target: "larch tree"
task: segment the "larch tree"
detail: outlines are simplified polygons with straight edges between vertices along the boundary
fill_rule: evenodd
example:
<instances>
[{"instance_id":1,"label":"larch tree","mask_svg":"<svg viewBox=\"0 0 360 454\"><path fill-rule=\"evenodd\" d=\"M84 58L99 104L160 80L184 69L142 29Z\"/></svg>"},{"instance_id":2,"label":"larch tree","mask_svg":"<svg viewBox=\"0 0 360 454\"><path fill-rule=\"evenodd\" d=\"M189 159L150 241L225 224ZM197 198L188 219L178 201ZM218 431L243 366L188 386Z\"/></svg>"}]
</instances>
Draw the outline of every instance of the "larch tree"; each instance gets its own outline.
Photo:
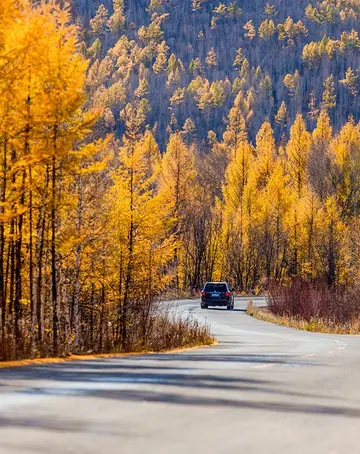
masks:
<instances>
[{"instance_id":1,"label":"larch tree","mask_svg":"<svg viewBox=\"0 0 360 454\"><path fill-rule=\"evenodd\" d=\"M35 329L37 328L37 349L43 349L44 321L44 291L51 293L51 322L52 350L56 355L59 350L59 311L60 297L58 288L61 277L61 256L59 248L59 231L62 226L59 216L63 207L65 189L73 168L77 166L87 153L78 151L78 144L86 137L95 118L93 113L83 114L81 108L84 102L84 85L87 63L77 50L77 27L69 25L70 17L69 11L61 9L53 4L41 3L35 6L25 0L15 5L13 10L16 20L2 24L3 42L1 58L9 61L2 71L11 72L11 84L9 96L1 106L4 113L1 133L3 148L2 177L1 263L2 323L3 335L6 335L6 325L14 328L15 337L19 340L21 335L20 321L30 308L31 331L29 348L33 352L35 348ZM28 42L36 42L36 46L29 46ZM46 280L51 277L50 287Z\"/></svg>"},{"instance_id":2,"label":"larch tree","mask_svg":"<svg viewBox=\"0 0 360 454\"><path fill-rule=\"evenodd\" d=\"M265 253L265 261L267 278L273 277L280 282L284 280L286 273L286 266L289 246L288 241L287 218L293 202L293 192L290 186L289 175L285 172L284 165L278 160L277 160L266 186L260 195L260 214L263 220L262 222L263 226L264 238L263 250Z\"/></svg>"},{"instance_id":3,"label":"larch tree","mask_svg":"<svg viewBox=\"0 0 360 454\"><path fill-rule=\"evenodd\" d=\"M328 111L335 108L337 103L337 98L335 88L335 83L333 74L330 75L330 76L326 78L323 85L322 106L323 109Z\"/></svg>"},{"instance_id":4,"label":"larch tree","mask_svg":"<svg viewBox=\"0 0 360 454\"><path fill-rule=\"evenodd\" d=\"M154 300L169 282L167 275L161 272L174 256L175 242L171 230L173 226L173 222L170 216L171 204L157 188L157 170L160 158L158 148L151 134L147 132L136 141L127 139L120 151L120 166L114 174L114 185L109 192L108 205L110 224L115 233L115 238L109 237L109 249L112 255L113 268L109 275L113 276L119 315L117 331L117 340L123 349L129 349L129 327L132 323L131 316L136 308L136 304L142 303L138 310L142 311L143 331L145 340L152 304Z\"/></svg>"},{"instance_id":5,"label":"larch tree","mask_svg":"<svg viewBox=\"0 0 360 454\"><path fill-rule=\"evenodd\" d=\"M309 154L311 145L311 135L306 129L305 123L301 114L299 114L290 130L290 138L286 150L288 161L289 170L297 196L300 198L307 185L307 178Z\"/></svg>"},{"instance_id":6,"label":"larch tree","mask_svg":"<svg viewBox=\"0 0 360 454\"><path fill-rule=\"evenodd\" d=\"M47 69L48 79L44 81L44 85L51 88L45 91L47 110L47 118L46 125L51 134L48 144L48 155L47 160L50 175L49 180L51 246L51 293L53 317L53 350L56 355L59 350L59 340L58 336L59 326L59 283L58 268L61 264L58 250L57 239L60 226L59 217L59 212L62 208L63 189L62 185L71 168L79 163L74 144L86 137L95 119L94 114L90 112L82 114L80 110L84 102L85 71L87 67L86 61L76 52L76 27L68 26L69 16L62 14L56 23L53 19L52 24L55 31L53 41L49 43L52 50L47 56ZM53 13L50 8L47 13Z\"/></svg>"},{"instance_id":7,"label":"larch tree","mask_svg":"<svg viewBox=\"0 0 360 454\"><path fill-rule=\"evenodd\" d=\"M330 188L330 159L329 148L332 138L332 129L329 116L326 110L322 110L319 116L315 130L313 132L313 137L309 161L309 180L312 187L322 202L324 201L329 194Z\"/></svg>"},{"instance_id":8,"label":"larch tree","mask_svg":"<svg viewBox=\"0 0 360 454\"><path fill-rule=\"evenodd\" d=\"M241 288L245 287L243 261L245 252L244 248L245 228L246 222L245 189L248 181L250 168L254 160L253 148L248 141L242 141L238 146L227 168L223 190L224 200L223 208L224 216L224 226L223 230L225 253L224 259L228 266L227 272L235 282L239 284Z\"/></svg>"},{"instance_id":9,"label":"larch tree","mask_svg":"<svg viewBox=\"0 0 360 454\"><path fill-rule=\"evenodd\" d=\"M171 135L166 152L162 158L159 185L160 191L165 199L172 207L172 217L175 219L174 232L175 237L178 243L175 253L174 264L175 280L177 289L181 288L181 280L183 273L181 265L182 255L182 247L181 240L186 224L187 214L191 208L196 189L195 178L196 180L196 173L195 162L193 153L184 143L179 133Z\"/></svg>"},{"instance_id":10,"label":"larch tree","mask_svg":"<svg viewBox=\"0 0 360 454\"><path fill-rule=\"evenodd\" d=\"M265 186L273 170L276 159L277 152L274 134L273 130L270 123L267 121L262 124L262 125L257 135L256 140L256 155L255 167L258 174L258 184L261 188Z\"/></svg>"},{"instance_id":11,"label":"larch tree","mask_svg":"<svg viewBox=\"0 0 360 454\"><path fill-rule=\"evenodd\" d=\"M332 185L336 192L336 196L343 217L356 216L359 212L359 198L360 182L359 178L360 154L359 141L360 135L360 128L359 124L355 124L354 120L350 118L347 124L343 127L338 135L334 139L331 144L331 153L333 165L331 176Z\"/></svg>"}]
</instances>

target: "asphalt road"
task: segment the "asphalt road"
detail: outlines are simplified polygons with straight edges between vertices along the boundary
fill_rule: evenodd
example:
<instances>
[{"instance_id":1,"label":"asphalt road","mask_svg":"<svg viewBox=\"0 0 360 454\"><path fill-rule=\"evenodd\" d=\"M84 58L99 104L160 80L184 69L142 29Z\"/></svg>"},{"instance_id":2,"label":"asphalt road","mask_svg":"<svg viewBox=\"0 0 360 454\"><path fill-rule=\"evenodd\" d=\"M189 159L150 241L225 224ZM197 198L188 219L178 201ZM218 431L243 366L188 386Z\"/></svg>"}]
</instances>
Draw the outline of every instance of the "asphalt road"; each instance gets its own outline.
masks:
<instances>
[{"instance_id":1,"label":"asphalt road","mask_svg":"<svg viewBox=\"0 0 360 454\"><path fill-rule=\"evenodd\" d=\"M206 319L219 341L218 346L179 353L74 362L14 369L0 370L0 454L73 454L186 454L190 453L225 454L360 454L360 337L320 335L292 330L252 319L244 313L246 300L238 299L233 312L220 309L201 310L195 301L180 301L177 309L184 314L191 313L201 320Z\"/></svg>"}]
</instances>

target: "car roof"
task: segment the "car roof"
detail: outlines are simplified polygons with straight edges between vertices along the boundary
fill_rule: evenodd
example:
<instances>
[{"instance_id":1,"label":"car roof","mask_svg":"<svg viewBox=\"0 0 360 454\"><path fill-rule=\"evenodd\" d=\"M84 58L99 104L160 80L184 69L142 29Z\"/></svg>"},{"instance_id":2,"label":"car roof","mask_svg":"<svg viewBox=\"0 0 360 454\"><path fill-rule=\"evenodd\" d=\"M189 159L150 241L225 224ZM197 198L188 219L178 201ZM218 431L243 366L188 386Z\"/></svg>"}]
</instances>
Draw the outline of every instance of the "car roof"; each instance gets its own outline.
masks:
<instances>
[{"instance_id":1,"label":"car roof","mask_svg":"<svg viewBox=\"0 0 360 454\"><path fill-rule=\"evenodd\" d=\"M224 281L220 282L216 281L212 281L210 282L206 282L206 284L204 285L211 284L223 284L227 285L227 282L222 282Z\"/></svg>"}]
</instances>

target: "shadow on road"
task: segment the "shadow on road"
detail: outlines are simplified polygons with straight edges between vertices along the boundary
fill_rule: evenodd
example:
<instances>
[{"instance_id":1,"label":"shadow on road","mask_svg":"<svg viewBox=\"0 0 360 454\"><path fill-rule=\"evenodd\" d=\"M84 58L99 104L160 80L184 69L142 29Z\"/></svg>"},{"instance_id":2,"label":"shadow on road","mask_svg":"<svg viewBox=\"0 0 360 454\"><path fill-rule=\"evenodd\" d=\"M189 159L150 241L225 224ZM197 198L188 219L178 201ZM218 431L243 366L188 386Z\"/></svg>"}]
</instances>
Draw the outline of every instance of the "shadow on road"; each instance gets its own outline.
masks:
<instances>
[{"instance_id":1,"label":"shadow on road","mask_svg":"<svg viewBox=\"0 0 360 454\"><path fill-rule=\"evenodd\" d=\"M209 308L205 310L210 311L216 311L230 312L246 312L246 309L243 309L235 308L230 311L229 311L225 308L215 307L209 307Z\"/></svg>"},{"instance_id":2,"label":"shadow on road","mask_svg":"<svg viewBox=\"0 0 360 454\"><path fill-rule=\"evenodd\" d=\"M308 360L289 355L219 354L214 350L203 353L197 351L180 354L162 354L132 358L117 358L91 361L28 367L0 371L0 384L11 388L11 392L21 395L53 397L70 396L74 398L85 396L95 399L110 399L118 402L120 412L124 402L148 402L161 404L197 407L216 407L300 414L317 414L360 419L360 409L343 406L321 405L322 400L335 401L335 397L295 391L291 389L292 383L250 377L236 367L244 362L265 367L269 365L306 366L310 364ZM13 416L9 417L0 415L0 427L33 427L45 430L72 431L83 431L82 425L71 422L71 414L65 421L50 418L46 420L34 418L30 421ZM324 366L312 359L311 366Z\"/></svg>"},{"instance_id":3,"label":"shadow on road","mask_svg":"<svg viewBox=\"0 0 360 454\"><path fill-rule=\"evenodd\" d=\"M229 407L252 410L265 410L271 412L314 414L333 416L340 416L360 419L360 409L340 406L333 406L284 402L261 402L252 400L224 399L204 397L188 396L166 393L159 393L152 391L125 391L117 392L101 391L96 393L97 396L119 399L129 401L144 402L155 402L169 404L173 404L195 406L206 406Z\"/></svg>"},{"instance_id":4,"label":"shadow on road","mask_svg":"<svg viewBox=\"0 0 360 454\"><path fill-rule=\"evenodd\" d=\"M20 428L25 430L30 429L39 429L43 431L55 432L59 432L63 434L68 434L91 431L91 434L111 436L119 436L121 432L118 427L111 429L107 425L98 423L89 429L88 423L85 421L80 421L70 417L63 418L53 417L41 417L35 415L31 417L17 416L0 416L0 428ZM48 449L43 452L49 453ZM40 452L37 447L37 453Z\"/></svg>"}]
</instances>

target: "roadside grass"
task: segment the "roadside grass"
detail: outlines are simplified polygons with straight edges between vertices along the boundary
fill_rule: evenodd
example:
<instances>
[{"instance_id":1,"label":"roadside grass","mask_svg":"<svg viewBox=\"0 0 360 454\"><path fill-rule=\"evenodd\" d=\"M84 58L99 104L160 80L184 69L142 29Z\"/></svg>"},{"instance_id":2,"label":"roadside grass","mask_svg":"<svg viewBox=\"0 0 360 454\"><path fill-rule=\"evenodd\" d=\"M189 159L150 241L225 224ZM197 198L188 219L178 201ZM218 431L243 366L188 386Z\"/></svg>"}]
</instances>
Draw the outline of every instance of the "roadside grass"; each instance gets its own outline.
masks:
<instances>
[{"instance_id":1,"label":"roadside grass","mask_svg":"<svg viewBox=\"0 0 360 454\"><path fill-rule=\"evenodd\" d=\"M201 346L208 346L213 344L215 340L211 335L209 325L201 323L190 317L185 318L185 319L180 316L171 316L167 314L164 315L159 315L155 318L151 333L148 340L147 347L152 351L159 352L174 349Z\"/></svg>"},{"instance_id":2,"label":"roadside grass","mask_svg":"<svg viewBox=\"0 0 360 454\"><path fill-rule=\"evenodd\" d=\"M130 353L119 353L97 354L91 354L77 355L73 354L59 357L39 358L20 360L0 361L0 369L14 368L28 366L65 363L75 361L85 361L108 358L120 358L144 355L165 354L171 354L189 351L201 348L205 348L217 345L217 342L214 338L211 343L192 346L159 351L142 351Z\"/></svg>"},{"instance_id":3,"label":"roadside grass","mask_svg":"<svg viewBox=\"0 0 360 454\"><path fill-rule=\"evenodd\" d=\"M115 342L115 338L109 332L102 347L84 342L75 352L69 345L61 344L59 355L55 358L50 354L37 351L31 353L26 336L21 338L21 349L16 349L15 335L8 335L3 342L0 342L0 368L6 362L28 363L33 360L40 362L44 359L50 361L76 359L83 357L99 357L119 355L156 353L176 351L184 349L211 346L216 342L210 331L210 327L205 323L200 323L191 316L185 318L178 314L160 310L156 308L153 314L144 320L139 316L133 318L133 323L128 334L129 343L127 349L123 349L121 345Z\"/></svg>"},{"instance_id":4,"label":"roadside grass","mask_svg":"<svg viewBox=\"0 0 360 454\"><path fill-rule=\"evenodd\" d=\"M355 283L351 285L330 284L326 279L321 278L310 280L299 278L294 278L282 286L277 282L272 282L267 293L267 308L256 308L252 303L248 305L248 313L259 319L306 331L343 335L348 334L360 335L360 285Z\"/></svg>"},{"instance_id":5,"label":"roadside grass","mask_svg":"<svg viewBox=\"0 0 360 454\"><path fill-rule=\"evenodd\" d=\"M349 335L360 335L360 317L352 319L349 323L337 323L333 321L314 317L308 321L301 317L291 316L277 315L271 312L270 308L260 307L262 308L255 307L252 301L249 301L247 307L247 314L257 319L268 322L300 330L328 334Z\"/></svg>"},{"instance_id":6,"label":"roadside grass","mask_svg":"<svg viewBox=\"0 0 360 454\"><path fill-rule=\"evenodd\" d=\"M152 327L152 331L148 338L148 343L145 347L142 342L134 345L131 351L120 351L116 349L106 352L97 352L89 351L81 354L63 353L57 357L45 357L29 358L18 360L14 360L0 361L0 369L5 368L19 367L42 364L49 364L66 362L71 361L80 361L103 358L122 357L157 354L162 353L176 353L189 350L208 347L216 345L216 339L210 333L209 327L190 318L184 319L172 317L165 315L163 316L158 316Z\"/></svg>"}]
</instances>

